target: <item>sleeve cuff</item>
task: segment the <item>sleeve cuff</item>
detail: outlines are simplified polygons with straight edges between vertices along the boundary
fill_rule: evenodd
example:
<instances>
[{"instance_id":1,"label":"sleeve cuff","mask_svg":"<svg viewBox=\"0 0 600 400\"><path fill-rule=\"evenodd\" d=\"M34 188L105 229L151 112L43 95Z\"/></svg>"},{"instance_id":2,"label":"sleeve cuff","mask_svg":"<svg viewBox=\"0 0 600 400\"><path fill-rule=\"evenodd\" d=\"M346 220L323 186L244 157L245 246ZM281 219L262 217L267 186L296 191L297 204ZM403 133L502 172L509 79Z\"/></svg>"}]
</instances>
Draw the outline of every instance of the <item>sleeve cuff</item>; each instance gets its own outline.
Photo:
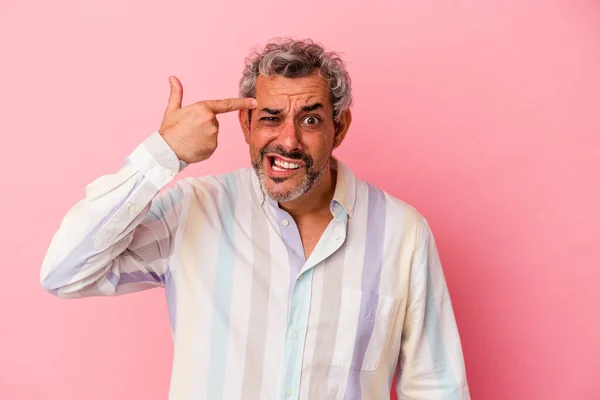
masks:
<instances>
[{"instance_id":1,"label":"sleeve cuff","mask_svg":"<svg viewBox=\"0 0 600 400\"><path fill-rule=\"evenodd\" d=\"M176 174L189 165L183 161L179 160L174 152L162 137L158 131L155 131L127 157L127 161L134 166L156 186L160 189L170 182Z\"/></svg>"},{"instance_id":2,"label":"sleeve cuff","mask_svg":"<svg viewBox=\"0 0 600 400\"><path fill-rule=\"evenodd\" d=\"M148 151L156 160L159 164L166 168L179 172L189 165L185 162L178 159L175 153L157 130L142 143Z\"/></svg>"}]
</instances>

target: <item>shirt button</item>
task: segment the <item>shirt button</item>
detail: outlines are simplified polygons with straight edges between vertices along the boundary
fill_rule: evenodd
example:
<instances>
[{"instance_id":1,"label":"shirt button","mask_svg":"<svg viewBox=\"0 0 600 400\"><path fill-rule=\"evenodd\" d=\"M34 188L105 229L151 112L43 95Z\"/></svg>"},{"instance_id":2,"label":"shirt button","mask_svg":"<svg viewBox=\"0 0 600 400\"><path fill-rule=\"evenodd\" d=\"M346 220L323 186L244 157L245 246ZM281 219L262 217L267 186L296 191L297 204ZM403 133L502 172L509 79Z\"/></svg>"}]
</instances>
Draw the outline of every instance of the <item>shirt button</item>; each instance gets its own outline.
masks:
<instances>
[{"instance_id":1,"label":"shirt button","mask_svg":"<svg viewBox=\"0 0 600 400\"><path fill-rule=\"evenodd\" d=\"M131 204L128 208L129 212L134 213L137 211L137 207L136 206L132 204L132 206Z\"/></svg>"},{"instance_id":2,"label":"shirt button","mask_svg":"<svg viewBox=\"0 0 600 400\"><path fill-rule=\"evenodd\" d=\"M290 397L292 396L292 392L291 389L287 389L285 393L286 397Z\"/></svg>"},{"instance_id":3,"label":"shirt button","mask_svg":"<svg viewBox=\"0 0 600 400\"><path fill-rule=\"evenodd\" d=\"M299 339L298 338L298 333L296 332L295 331L292 335L292 339L295 340Z\"/></svg>"},{"instance_id":4,"label":"shirt button","mask_svg":"<svg viewBox=\"0 0 600 400\"><path fill-rule=\"evenodd\" d=\"M166 169L166 172L169 176L173 176L174 175L174 171L170 169Z\"/></svg>"},{"instance_id":5,"label":"shirt button","mask_svg":"<svg viewBox=\"0 0 600 400\"><path fill-rule=\"evenodd\" d=\"M286 219L285 218L282 222L282 223L284 226L288 226L289 225L289 221Z\"/></svg>"}]
</instances>

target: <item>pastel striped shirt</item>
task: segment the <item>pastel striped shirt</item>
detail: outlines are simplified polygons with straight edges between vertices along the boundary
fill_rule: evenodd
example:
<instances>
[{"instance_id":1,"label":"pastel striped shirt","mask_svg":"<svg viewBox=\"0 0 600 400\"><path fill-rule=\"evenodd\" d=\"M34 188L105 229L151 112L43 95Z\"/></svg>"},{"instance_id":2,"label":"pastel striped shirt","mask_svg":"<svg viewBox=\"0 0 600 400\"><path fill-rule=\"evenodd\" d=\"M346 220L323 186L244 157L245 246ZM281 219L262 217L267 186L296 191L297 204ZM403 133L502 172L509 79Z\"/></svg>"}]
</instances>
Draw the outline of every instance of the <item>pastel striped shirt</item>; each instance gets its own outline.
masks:
<instances>
[{"instance_id":1,"label":"pastel striped shirt","mask_svg":"<svg viewBox=\"0 0 600 400\"><path fill-rule=\"evenodd\" d=\"M132 152L118 173L102 176L87 186L85 197L70 209L52 240L41 269L41 285L50 292L64 298L121 294L157 287L165 288L174 345L174 352L169 399L219 399L305 399L388 399L395 379L399 399L469 399L461 345L451 303L432 233L424 217L410 206L356 177L340 160L332 162L337 170L335 193L330 208L333 218L307 260L295 220L263 193L253 169L242 169L222 175L179 179L172 188L164 188L184 166L156 131Z\"/></svg>"}]
</instances>

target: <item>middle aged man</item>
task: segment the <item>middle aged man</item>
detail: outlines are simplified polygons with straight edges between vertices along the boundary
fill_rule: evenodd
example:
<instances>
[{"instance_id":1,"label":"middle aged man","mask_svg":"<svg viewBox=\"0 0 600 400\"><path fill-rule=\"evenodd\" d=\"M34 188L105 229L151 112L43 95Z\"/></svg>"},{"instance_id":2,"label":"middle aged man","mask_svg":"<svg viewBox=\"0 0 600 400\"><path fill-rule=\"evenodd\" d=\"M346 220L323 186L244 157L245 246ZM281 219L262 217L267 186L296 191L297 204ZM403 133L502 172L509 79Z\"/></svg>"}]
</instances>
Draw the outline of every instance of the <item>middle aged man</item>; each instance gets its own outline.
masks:
<instances>
[{"instance_id":1,"label":"middle aged man","mask_svg":"<svg viewBox=\"0 0 600 400\"><path fill-rule=\"evenodd\" d=\"M170 399L388 399L395 378L399 399L469 399L460 341L447 288L432 233L425 219L412 207L356 177L344 164L331 155L342 142L351 124L351 82L342 59L311 41L275 40L249 58L240 83L240 98L199 102L182 107L183 90L178 78L170 77L171 94L161 127L131 153L121 171L98 178L87 187L86 196L69 211L52 241L40 272L43 288L63 298L127 293L160 286L165 287L174 341ZM253 167L221 175L178 180L174 188L161 191L186 165L208 159L217 148L218 113L239 110L240 125L249 148Z\"/></svg>"}]
</instances>

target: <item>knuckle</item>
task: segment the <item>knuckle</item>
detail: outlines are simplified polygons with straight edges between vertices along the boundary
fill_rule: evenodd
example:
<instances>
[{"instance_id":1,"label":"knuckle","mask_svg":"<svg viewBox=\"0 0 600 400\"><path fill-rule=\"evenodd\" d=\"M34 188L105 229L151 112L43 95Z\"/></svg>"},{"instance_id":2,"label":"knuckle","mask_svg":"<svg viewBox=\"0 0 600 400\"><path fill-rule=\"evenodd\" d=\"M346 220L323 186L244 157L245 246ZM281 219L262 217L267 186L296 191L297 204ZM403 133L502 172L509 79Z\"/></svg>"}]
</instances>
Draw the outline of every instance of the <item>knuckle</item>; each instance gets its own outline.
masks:
<instances>
[{"instance_id":1,"label":"knuckle","mask_svg":"<svg viewBox=\"0 0 600 400\"><path fill-rule=\"evenodd\" d=\"M194 104L194 110L199 113L204 113L208 110L208 106L203 102L199 102L199 103Z\"/></svg>"}]
</instances>

